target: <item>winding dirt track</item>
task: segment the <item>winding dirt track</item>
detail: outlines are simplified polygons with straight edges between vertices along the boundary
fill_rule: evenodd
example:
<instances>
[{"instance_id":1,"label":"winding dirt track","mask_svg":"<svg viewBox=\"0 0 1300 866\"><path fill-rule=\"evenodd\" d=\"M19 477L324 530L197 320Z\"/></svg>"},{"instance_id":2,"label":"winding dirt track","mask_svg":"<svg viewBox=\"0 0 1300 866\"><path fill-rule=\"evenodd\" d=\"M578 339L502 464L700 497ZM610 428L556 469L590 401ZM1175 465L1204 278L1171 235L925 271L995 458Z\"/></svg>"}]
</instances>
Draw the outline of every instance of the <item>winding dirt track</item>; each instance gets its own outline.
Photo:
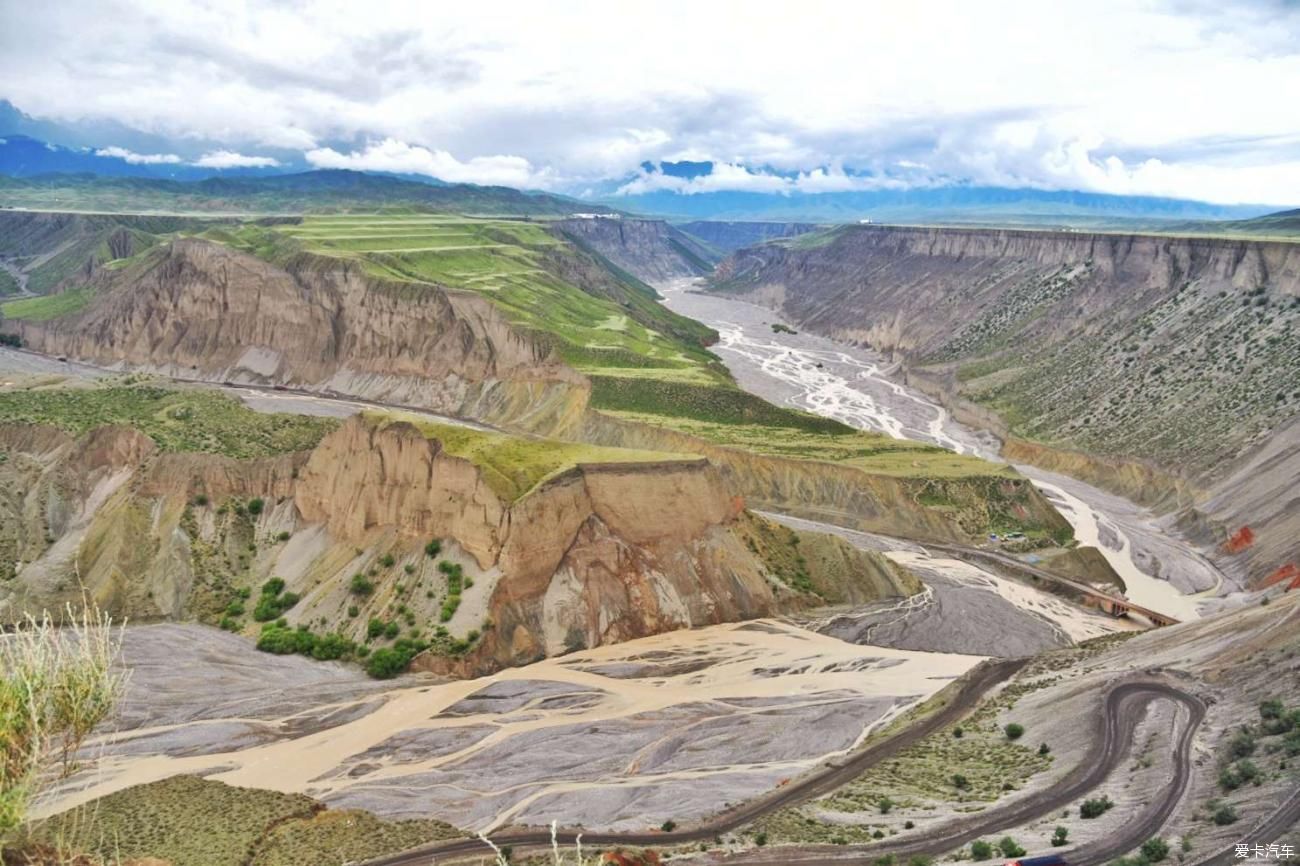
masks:
<instances>
[{"instance_id":1,"label":"winding dirt track","mask_svg":"<svg viewBox=\"0 0 1300 866\"><path fill-rule=\"evenodd\" d=\"M784 847L752 850L724 859L729 864L801 864L805 866L840 866L847 863L868 863L886 854L901 856L941 854L981 837L1026 823L1061 809L1097 787L1120 766L1132 748L1135 730L1152 701L1169 700L1185 708L1188 716L1178 738L1174 777L1159 800L1119 829L1112 838L1064 852L1073 866L1097 866L1133 849L1158 832L1181 799L1191 774L1191 741L1206 712L1199 698L1163 682L1141 681L1120 684L1107 693L1096 725L1093 757L1046 790L1030 798L954 822L938 831L899 842L856 846ZM595 847L619 845L660 847L708 840L741 827L761 817L827 793L968 713L985 693L1021 669L1024 659L984 663L970 674L953 700L944 709L837 764L817 771L778 790L694 826L669 832L582 833L583 843ZM366 861L365 866L425 866L438 858L490 854L480 840L456 840ZM493 842L517 850L551 845L547 831L515 831L495 835ZM561 845L572 845L579 833L565 829L556 835Z\"/></svg>"}]
</instances>

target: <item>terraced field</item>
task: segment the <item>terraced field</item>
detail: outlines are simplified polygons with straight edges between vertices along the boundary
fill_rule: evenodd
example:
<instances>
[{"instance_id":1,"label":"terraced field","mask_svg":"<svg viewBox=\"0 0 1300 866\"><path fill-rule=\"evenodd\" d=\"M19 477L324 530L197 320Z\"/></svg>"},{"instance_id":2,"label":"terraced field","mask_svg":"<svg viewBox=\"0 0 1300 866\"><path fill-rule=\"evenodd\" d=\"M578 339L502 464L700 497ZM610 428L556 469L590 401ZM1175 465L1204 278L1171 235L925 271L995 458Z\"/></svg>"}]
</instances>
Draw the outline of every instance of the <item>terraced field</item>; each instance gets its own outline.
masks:
<instances>
[{"instance_id":1,"label":"terraced field","mask_svg":"<svg viewBox=\"0 0 1300 866\"><path fill-rule=\"evenodd\" d=\"M593 262L540 222L441 215L375 215L310 216L298 223L274 226L272 240L261 227L247 226L222 238L236 245L250 246L260 254L275 254L287 245L315 254L354 260L375 277L402 283L434 285L486 295L519 326L556 337L564 360L579 370L702 383L726 381L701 343L710 336L707 329L672 314L655 303L654 291L630 279L618 286L619 276L593 267Z\"/></svg>"}]
</instances>

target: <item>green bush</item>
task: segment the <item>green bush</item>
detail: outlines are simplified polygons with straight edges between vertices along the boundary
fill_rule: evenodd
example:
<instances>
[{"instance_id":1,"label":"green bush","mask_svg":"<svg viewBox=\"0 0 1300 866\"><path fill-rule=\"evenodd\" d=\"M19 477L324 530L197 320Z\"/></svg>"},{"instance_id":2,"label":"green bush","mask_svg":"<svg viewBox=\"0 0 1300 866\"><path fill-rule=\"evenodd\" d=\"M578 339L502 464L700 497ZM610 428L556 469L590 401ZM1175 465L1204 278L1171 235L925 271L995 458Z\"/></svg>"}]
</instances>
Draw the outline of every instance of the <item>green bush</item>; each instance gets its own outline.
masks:
<instances>
[{"instance_id":1,"label":"green bush","mask_svg":"<svg viewBox=\"0 0 1300 866\"><path fill-rule=\"evenodd\" d=\"M252 498L247 504L246 509L248 513L253 516L258 516L263 512L265 504L263 499L259 498Z\"/></svg>"},{"instance_id":2,"label":"green bush","mask_svg":"<svg viewBox=\"0 0 1300 866\"><path fill-rule=\"evenodd\" d=\"M273 577L263 584L262 595L278 596L283 590L285 586L285 581L281 578L277 577Z\"/></svg>"},{"instance_id":3,"label":"green bush","mask_svg":"<svg viewBox=\"0 0 1300 866\"><path fill-rule=\"evenodd\" d=\"M1010 858L1015 858L1025 855L1025 849L1019 846L1012 837L1006 836L999 841L998 847L1003 856Z\"/></svg>"},{"instance_id":4,"label":"green bush","mask_svg":"<svg viewBox=\"0 0 1300 866\"><path fill-rule=\"evenodd\" d=\"M1007 738L1011 740L1017 740L1024 734L1025 730L1023 726L1017 723L1010 723L1005 726L1004 731Z\"/></svg>"},{"instance_id":5,"label":"green bush","mask_svg":"<svg viewBox=\"0 0 1300 866\"><path fill-rule=\"evenodd\" d=\"M236 599L231 601L228 605L225 611L226 615L232 617L242 616L245 612L245 606L241 600Z\"/></svg>"},{"instance_id":6,"label":"green bush","mask_svg":"<svg viewBox=\"0 0 1300 866\"><path fill-rule=\"evenodd\" d=\"M675 829L677 825L675 821L670 818L662 823L661 828L662 832L671 832Z\"/></svg>"},{"instance_id":7,"label":"green bush","mask_svg":"<svg viewBox=\"0 0 1300 866\"><path fill-rule=\"evenodd\" d=\"M1045 756L1050 754L1051 750L1049 745L1045 742L1039 745L1038 754Z\"/></svg>"},{"instance_id":8,"label":"green bush","mask_svg":"<svg viewBox=\"0 0 1300 866\"><path fill-rule=\"evenodd\" d=\"M1168 856L1169 850L1169 845L1164 839L1157 837L1153 837L1142 844L1140 851L1144 859L1150 863L1154 863L1162 861Z\"/></svg>"},{"instance_id":9,"label":"green bush","mask_svg":"<svg viewBox=\"0 0 1300 866\"><path fill-rule=\"evenodd\" d=\"M1225 826L1233 824L1238 820L1238 815L1235 808L1228 803L1217 808L1213 814L1212 819L1215 824L1221 826Z\"/></svg>"},{"instance_id":10,"label":"green bush","mask_svg":"<svg viewBox=\"0 0 1300 866\"><path fill-rule=\"evenodd\" d=\"M367 628L367 638L373 639L383 634L386 626L382 620L375 618L371 618L368 623Z\"/></svg>"},{"instance_id":11,"label":"green bush","mask_svg":"<svg viewBox=\"0 0 1300 866\"><path fill-rule=\"evenodd\" d=\"M391 621L386 624L384 632L385 636L391 639L397 637L400 632L400 625L396 622Z\"/></svg>"},{"instance_id":12,"label":"green bush","mask_svg":"<svg viewBox=\"0 0 1300 866\"><path fill-rule=\"evenodd\" d=\"M350 605L347 610L347 614L349 618L356 618L359 614L359 607L356 605Z\"/></svg>"},{"instance_id":13,"label":"green bush","mask_svg":"<svg viewBox=\"0 0 1300 866\"><path fill-rule=\"evenodd\" d=\"M993 846L988 842L981 839L971 843L971 856L973 860L980 861L989 859L993 854Z\"/></svg>"},{"instance_id":14,"label":"green bush","mask_svg":"<svg viewBox=\"0 0 1300 866\"><path fill-rule=\"evenodd\" d=\"M1054 831L1051 841L1052 846L1059 847L1068 844L1069 829L1063 826L1057 826Z\"/></svg>"},{"instance_id":15,"label":"green bush","mask_svg":"<svg viewBox=\"0 0 1300 866\"><path fill-rule=\"evenodd\" d=\"M889 797L882 797L878 802L878 807L881 814L888 814L892 809L895 804Z\"/></svg>"},{"instance_id":16,"label":"green bush","mask_svg":"<svg viewBox=\"0 0 1300 866\"><path fill-rule=\"evenodd\" d=\"M382 648L373 652L366 661L366 671L372 677L379 679L390 679L405 670L411 659L400 651L394 648Z\"/></svg>"},{"instance_id":17,"label":"green bush","mask_svg":"<svg viewBox=\"0 0 1300 866\"><path fill-rule=\"evenodd\" d=\"M351 579L349 587L351 593L363 596L367 596L373 593L374 589L374 584L370 581L362 573L355 573Z\"/></svg>"},{"instance_id":18,"label":"green bush","mask_svg":"<svg viewBox=\"0 0 1300 866\"><path fill-rule=\"evenodd\" d=\"M969 789L970 785L969 781L966 776L959 774L954 774L951 780L954 787L960 790L964 790Z\"/></svg>"},{"instance_id":19,"label":"green bush","mask_svg":"<svg viewBox=\"0 0 1300 866\"><path fill-rule=\"evenodd\" d=\"M380 565L385 568L391 568L395 563L395 557L391 554L384 554L379 561Z\"/></svg>"},{"instance_id":20,"label":"green bush","mask_svg":"<svg viewBox=\"0 0 1300 866\"><path fill-rule=\"evenodd\" d=\"M1229 743L1229 751L1232 758L1241 758L1248 757L1254 754L1257 744L1255 736L1248 730L1243 729L1237 733Z\"/></svg>"},{"instance_id":21,"label":"green bush","mask_svg":"<svg viewBox=\"0 0 1300 866\"><path fill-rule=\"evenodd\" d=\"M285 542L289 540L291 536L291 532L285 530L278 533L277 540L281 542Z\"/></svg>"},{"instance_id":22,"label":"green bush","mask_svg":"<svg viewBox=\"0 0 1300 866\"><path fill-rule=\"evenodd\" d=\"M1080 809L1080 817L1087 819L1093 819L1099 817L1112 808L1114 804L1107 795L1102 797L1085 800Z\"/></svg>"},{"instance_id":23,"label":"green bush","mask_svg":"<svg viewBox=\"0 0 1300 866\"><path fill-rule=\"evenodd\" d=\"M425 545L424 550L425 554L430 558L435 558L441 553L441 542L436 539L430 541Z\"/></svg>"}]
</instances>

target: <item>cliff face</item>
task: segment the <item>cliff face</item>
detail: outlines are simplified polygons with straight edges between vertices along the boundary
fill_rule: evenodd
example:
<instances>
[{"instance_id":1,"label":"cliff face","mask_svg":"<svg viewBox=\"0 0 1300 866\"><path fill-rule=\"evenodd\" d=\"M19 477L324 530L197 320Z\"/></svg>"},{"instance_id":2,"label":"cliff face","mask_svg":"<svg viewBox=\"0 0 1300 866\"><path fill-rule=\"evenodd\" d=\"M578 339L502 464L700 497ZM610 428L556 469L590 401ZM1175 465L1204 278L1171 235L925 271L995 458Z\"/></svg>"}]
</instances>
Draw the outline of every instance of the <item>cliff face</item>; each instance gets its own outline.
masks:
<instances>
[{"instance_id":1,"label":"cliff face","mask_svg":"<svg viewBox=\"0 0 1300 866\"><path fill-rule=\"evenodd\" d=\"M948 403L967 419L1019 440L1021 454L1055 469L1078 463L1087 479L1167 509L1196 506L1222 539L1243 523L1271 524L1276 491L1256 479L1262 456L1287 448L1274 439L1296 436L1291 421L1300 411L1300 339L1300 244L1221 239L998 230L856 226L837 230L819 244L769 244L740 251L718 266L715 287L778 308L800 326L838 339L865 344L905 361L909 381ZM1252 573L1276 567L1287 554L1277 549L1246 567Z\"/></svg>"},{"instance_id":2,"label":"cliff face","mask_svg":"<svg viewBox=\"0 0 1300 866\"><path fill-rule=\"evenodd\" d=\"M823 227L813 223L745 221L728 221L702 220L680 224L678 228L689 235L702 241L715 249L728 253L773 239L796 236L816 231Z\"/></svg>"},{"instance_id":3,"label":"cliff face","mask_svg":"<svg viewBox=\"0 0 1300 866\"><path fill-rule=\"evenodd\" d=\"M0 426L0 491L0 552L8 572L0 577L0 610L8 621L28 610L79 602L83 593L116 614L138 618L221 618L247 588L251 610L262 582L277 575L300 599L283 614L291 623L338 631L362 641L374 617L428 634L440 625L473 647L461 656L427 654L422 667L468 676L570 650L696 625L765 616L818 603L867 600L919 591L916 579L886 560L825 536L809 542L819 555L800 561L795 534L748 513L706 461L580 465L552 477L515 502L504 502L485 481L480 469L406 423L379 425L355 416L310 452L240 461L211 455L159 453L148 438L130 428L101 428L76 439L47 426ZM464 585L453 587L442 561L460 566ZM436 559L424 551L431 538L443 542ZM355 574L370 585L359 592ZM459 601L444 615L451 594Z\"/></svg>"},{"instance_id":4,"label":"cliff face","mask_svg":"<svg viewBox=\"0 0 1300 866\"><path fill-rule=\"evenodd\" d=\"M479 296L431 287L397 287L373 280L347 261L302 255L283 268L222 245L196 239L180 239L118 271L102 272L92 305L79 314L46 321L11 321L4 324L34 350L122 368L154 370L183 378L283 384L484 417L532 410L561 415L585 403L586 382L556 358L548 345L515 330L494 306Z\"/></svg>"},{"instance_id":5,"label":"cliff face","mask_svg":"<svg viewBox=\"0 0 1300 866\"><path fill-rule=\"evenodd\" d=\"M694 239L660 220L628 219L570 219L557 222L555 227L580 246L589 249L640 279L651 283L702 275L708 272L715 258L714 253Z\"/></svg>"}]
</instances>

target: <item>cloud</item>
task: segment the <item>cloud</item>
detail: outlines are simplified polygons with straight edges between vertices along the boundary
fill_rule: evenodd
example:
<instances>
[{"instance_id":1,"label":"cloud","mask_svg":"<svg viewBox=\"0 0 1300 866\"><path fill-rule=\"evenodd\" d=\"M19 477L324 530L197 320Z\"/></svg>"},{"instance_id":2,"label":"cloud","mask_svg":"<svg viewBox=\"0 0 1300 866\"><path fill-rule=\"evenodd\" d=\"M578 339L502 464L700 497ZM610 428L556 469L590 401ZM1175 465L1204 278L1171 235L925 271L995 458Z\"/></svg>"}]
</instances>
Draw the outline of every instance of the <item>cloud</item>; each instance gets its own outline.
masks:
<instances>
[{"instance_id":1,"label":"cloud","mask_svg":"<svg viewBox=\"0 0 1300 866\"><path fill-rule=\"evenodd\" d=\"M280 165L279 160L266 156L248 155L227 150L218 150L204 154L193 162L195 166L218 169L241 168L257 168L274 167Z\"/></svg>"},{"instance_id":2,"label":"cloud","mask_svg":"<svg viewBox=\"0 0 1300 866\"><path fill-rule=\"evenodd\" d=\"M111 146L95 150L97 156L121 159L130 164L178 164L182 162L182 158L175 154L143 154L134 152L118 146Z\"/></svg>"},{"instance_id":3,"label":"cloud","mask_svg":"<svg viewBox=\"0 0 1300 866\"><path fill-rule=\"evenodd\" d=\"M518 156L502 155L480 156L462 162L444 150L435 150L390 138L370 143L363 149L342 153L331 148L319 148L305 152L304 157L312 165L319 168L351 169L423 175L453 183L468 183L544 189L554 186L556 178L548 171L536 171L528 160Z\"/></svg>"},{"instance_id":4,"label":"cloud","mask_svg":"<svg viewBox=\"0 0 1300 866\"><path fill-rule=\"evenodd\" d=\"M635 185L645 189L834 190L885 184L1000 183L1297 205L1300 197L1292 166L1300 160L1300 114L1285 107L1300 104L1300 5L1267 1L1224 4L1201 0L1103 0L1081 5L1002 0L995 15L980 5L951 0L879 5L805 0L802 19L817 23L815 39L780 18L749 14L741 3L663 0L656 15L638 16L629 35L627 11L616 3L554 8L526 1L432 7L417 0L369 0L364 4L247 0L232 7L199 0L65 0L56 4L0 3L0 92L27 113L57 121L114 121L189 155L207 148L245 154L306 152L325 162L573 191ZM707 160L719 166L710 179L686 185L637 171L641 161ZM135 150L164 152L151 138Z\"/></svg>"}]
</instances>

